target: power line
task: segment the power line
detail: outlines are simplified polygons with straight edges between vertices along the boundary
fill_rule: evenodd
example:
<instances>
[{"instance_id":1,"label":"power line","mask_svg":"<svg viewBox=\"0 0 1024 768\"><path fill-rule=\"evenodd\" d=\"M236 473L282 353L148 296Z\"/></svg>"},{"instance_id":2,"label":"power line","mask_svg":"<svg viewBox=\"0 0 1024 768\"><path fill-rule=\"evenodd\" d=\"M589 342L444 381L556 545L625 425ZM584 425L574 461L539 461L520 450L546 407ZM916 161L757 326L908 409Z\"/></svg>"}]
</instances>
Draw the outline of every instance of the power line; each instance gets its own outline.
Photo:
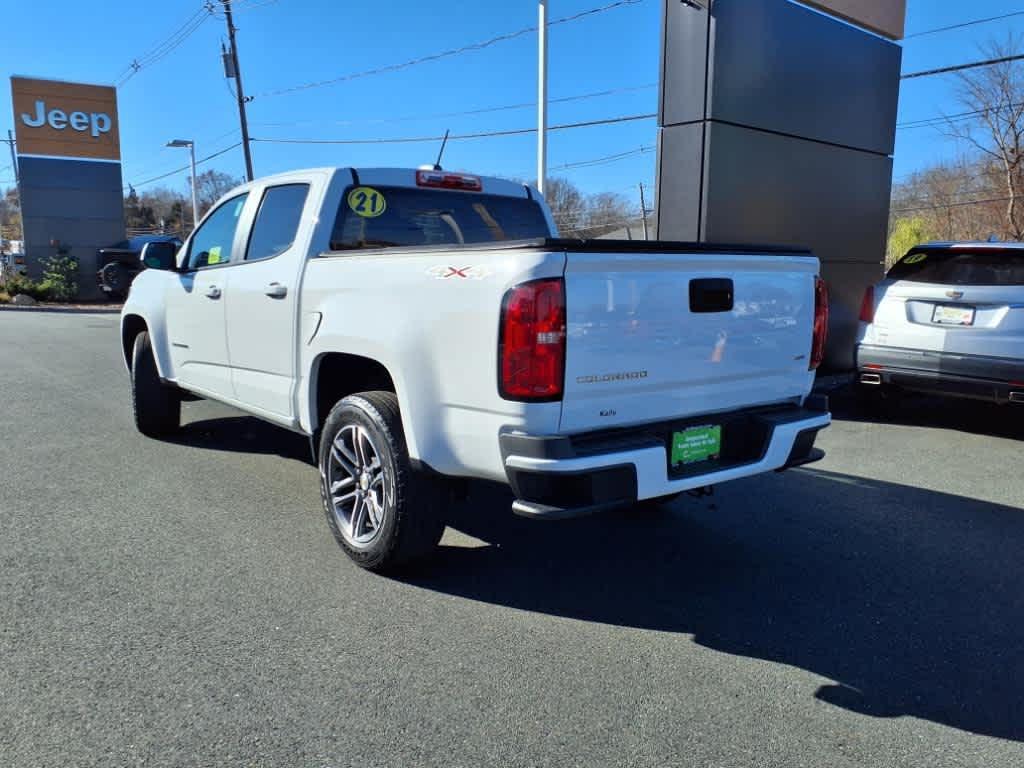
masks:
<instances>
[{"instance_id":1,"label":"power line","mask_svg":"<svg viewBox=\"0 0 1024 768\"><path fill-rule=\"evenodd\" d=\"M191 15L188 20L173 33L161 43L142 56L134 60L122 73L119 77L117 86L122 87L141 70L156 63L168 55L178 47L203 25L206 20L212 15L212 8L209 1Z\"/></svg>"},{"instance_id":2,"label":"power line","mask_svg":"<svg viewBox=\"0 0 1024 768\"><path fill-rule=\"evenodd\" d=\"M251 138L252 142L291 144L336 145L361 145L423 143L436 143L442 140L444 136L422 136L418 137L383 138L379 139L306 139L284 138ZM656 113L617 117L549 126L548 131L554 131L653 119L657 117ZM449 141L488 138L537 133L538 128L528 128L452 135L448 136Z\"/></svg>"},{"instance_id":3,"label":"power line","mask_svg":"<svg viewBox=\"0 0 1024 768\"><path fill-rule=\"evenodd\" d=\"M896 209L892 209L889 213L900 213L915 212L927 210L942 210L947 208L967 206L1009 201L1011 198L1009 196L968 201L953 202L941 205L934 205L913 207Z\"/></svg>"},{"instance_id":4,"label":"power line","mask_svg":"<svg viewBox=\"0 0 1024 768\"><path fill-rule=\"evenodd\" d=\"M364 124L382 125L409 122L420 122L428 120L470 116L521 109L536 109L536 101L519 103L454 112L404 116L393 118L371 118L359 120L329 121L315 120L276 122L254 122L250 124L268 127L290 127L306 125L335 125L344 126ZM549 104L567 103L650 89L658 86L657 82L640 85L617 88L564 97L549 99Z\"/></svg>"},{"instance_id":5,"label":"power line","mask_svg":"<svg viewBox=\"0 0 1024 768\"><path fill-rule=\"evenodd\" d=\"M190 164L185 166L140 182L136 182L125 186L124 189L128 189L132 187L138 188L156 181L190 170ZM224 154L240 146L242 142L236 142L230 146L206 156L196 161L197 166Z\"/></svg>"},{"instance_id":6,"label":"power line","mask_svg":"<svg viewBox=\"0 0 1024 768\"><path fill-rule=\"evenodd\" d=\"M981 24L1017 16L1024 15L1024 11L1016 11L996 16L974 20L943 27L923 31L904 36L904 40L916 38L924 36Z\"/></svg>"},{"instance_id":7,"label":"power line","mask_svg":"<svg viewBox=\"0 0 1024 768\"><path fill-rule=\"evenodd\" d=\"M309 89L323 87L362 78L401 70L422 64L484 49L499 43L509 41L538 31L537 25L493 37L487 40L424 56L404 62L380 67L337 77L259 93L254 98L277 96ZM549 27L568 23L621 7L639 4L645 0L617 0L609 4L580 12L576 14L558 19L549 23Z\"/></svg>"},{"instance_id":8,"label":"power line","mask_svg":"<svg viewBox=\"0 0 1024 768\"><path fill-rule=\"evenodd\" d=\"M917 128L926 127L952 120L957 121L985 114L992 109L983 109L957 113L946 116L939 116L903 122L896 125L897 130L913 129Z\"/></svg>"},{"instance_id":9,"label":"power line","mask_svg":"<svg viewBox=\"0 0 1024 768\"><path fill-rule=\"evenodd\" d=\"M652 145L645 145L636 149L599 158L588 160L572 162L550 168L551 171L567 170L605 165L635 156L651 152L656 148Z\"/></svg>"},{"instance_id":10,"label":"power line","mask_svg":"<svg viewBox=\"0 0 1024 768\"><path fill-rule=\"evenodd\" d=\"M240 129L235 127L230 130L217 135L217 136L210 138L208 134L204 137L199 137L196 141L197 145L208 144L214 144L227 137L238 133ZM156 172L157 173L163 172L165 166L159 167L148 166L144 166L144 170L136 171L133 175L138 176ZM167 150L165 146L160 146L161 151Z\"/></svg>"},{"instance_id":11,"label":"power line","mask_svg":"<svg viewBox=\"0 0 1024 768\"><path fill-rule=\"evenodd\" d=\"M1013 55L965 64L950 66L941 68L910 73L901 75L899 79L904 80L949 73L1016 61L1024 59L1024 54Z\"/></svg>"},{"instance_id":12,"label":"power line","mask_svg":"<svg viewBox=\"0 0 1024 768\"><path fill-rule=\"evenodd\" d=\"M232 4L233 10L235 14L240 14L278 3L280 0L265 0L262 2L254 2L254 0L235 0ZM223 19L225 14L214 12L217 17Z\"/></svg>"}]
</instances>

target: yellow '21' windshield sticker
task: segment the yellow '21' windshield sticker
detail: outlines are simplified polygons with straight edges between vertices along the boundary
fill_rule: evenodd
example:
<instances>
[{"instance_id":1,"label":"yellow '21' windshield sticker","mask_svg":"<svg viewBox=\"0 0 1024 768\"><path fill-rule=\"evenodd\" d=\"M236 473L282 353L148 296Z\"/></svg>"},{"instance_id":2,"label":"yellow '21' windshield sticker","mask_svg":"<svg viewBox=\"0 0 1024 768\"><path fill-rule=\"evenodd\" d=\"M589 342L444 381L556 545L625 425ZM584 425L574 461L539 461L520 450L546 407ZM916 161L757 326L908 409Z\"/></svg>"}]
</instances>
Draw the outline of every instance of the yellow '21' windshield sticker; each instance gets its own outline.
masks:
<instances>
[{"instance_id":1,"label":"yellow '21' windshield sticker","mask_svg":"<svg viewBox=\"0 0 1024 768\"><path fill-rule=\"evenodd\" d=\"M385 212L387 206L385 196L375 189L370 187L357 187L348 192L347 201L350 209L359 216L366 218L371 218L379 216Z\"/></svg>"},{"instance_id":2,"label":"yellow '21' windshield sticker","mask_svg":"<svg viewBox=\"0 0 1024 768\"><path fill-rule=\"evenodd\" d=\"M917 253L906 257L903 262L905 264L915 264L923 261L928 258L928 254L924 253Z\"/></svg>"},{"instance_id":3,"label":"yellow '21' windshield sticker","mask_svg":"<svg viewBox=\"0 0 1024 768\"><path fill-rule=\"evenodd\" d=\"M207 264L215 264L220 263L222 250L220 246L214 246L209 249L208 253L208 257Z\"/></svg>"}]
</instances>

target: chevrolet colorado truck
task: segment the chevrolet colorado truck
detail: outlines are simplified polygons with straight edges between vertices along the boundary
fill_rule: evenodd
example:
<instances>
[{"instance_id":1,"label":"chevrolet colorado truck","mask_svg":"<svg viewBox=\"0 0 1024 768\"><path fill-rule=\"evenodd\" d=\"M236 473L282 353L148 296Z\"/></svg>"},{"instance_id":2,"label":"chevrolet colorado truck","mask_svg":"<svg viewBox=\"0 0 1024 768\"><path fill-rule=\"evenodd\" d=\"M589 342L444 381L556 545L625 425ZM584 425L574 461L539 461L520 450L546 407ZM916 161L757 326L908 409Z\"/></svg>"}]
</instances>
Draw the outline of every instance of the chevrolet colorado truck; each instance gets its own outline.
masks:
<instances>
[{"instance_id":1,"label":"chevrolet colorado truck","mask_svg":"<svg viewBox=\"0 0 1024 768\"><path fill-rule=\"evenodd\" d=\"M511 485L516 514L537 518L568 517L605 507L662 499L733 479L803 464L821 458L814 437L831 422L826 399L810 394L825 342L829 310L817 259L800 249L718 246L665 242L558 239L550 211L537 191L518 182L436 170L326 168L283 174L245 184L219 200L184 244L149 242L141 255L147 267L133 283L121 317L121 338L137 430L155 438L179 428L182 398L212 398L309 437L317 460L326 518L340 546L359 566L378 571L393 569L433 550L444 529L447 492L456 479L482 479Z\"/></svg>"}]
</instances>

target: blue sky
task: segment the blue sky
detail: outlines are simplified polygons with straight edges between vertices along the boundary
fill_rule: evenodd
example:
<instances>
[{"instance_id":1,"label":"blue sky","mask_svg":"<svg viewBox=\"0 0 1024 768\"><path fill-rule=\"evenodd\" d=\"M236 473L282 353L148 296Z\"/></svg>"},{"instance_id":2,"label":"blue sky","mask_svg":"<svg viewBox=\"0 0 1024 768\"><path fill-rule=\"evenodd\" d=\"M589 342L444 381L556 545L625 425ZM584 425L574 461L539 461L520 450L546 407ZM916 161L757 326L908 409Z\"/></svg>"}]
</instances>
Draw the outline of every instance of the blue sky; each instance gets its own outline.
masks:
<instances>
[{"instance_id":1,"label":"blue sky","mask_svg":"<svg viewBox=\"0 0 1024 768\"><path fill-rule=\"evenodd\" d=\"M245 87L255 97L248 109L252 136L259 138L366 139L430 136L528 128L535 123L536 36L531 33L479 50L401 70L275 96L272 91L399 63L531 26L536 22L536 0L382 0L344 3L330 0L235 0ZM136 184L186 164L186 150L163 148L169 138L195 138L200 158L238 142L237 113L219 58L225 27L222 18L210 17L175 49L128 80L119 90L124 180ZM202 7L200 0L165 0L144 11L145 3L110 0L102 4L65 0L5 4L6 35L0 48L0 73L114 84L132 61L158 46ZM610 91L611 95L551 104L551 124L656 112L660 0L642 0L551 29L550 94L553 99ZM637 183L654 181L656 122L648 120L551 133L549 156L552 175L564 175L588 192L613 191L633 196ZM438 146L433 143L346 145L253 144L256 175L314 165L416 165L434 160ZM906 40L903 69L907 72L980 59L978 46L993 37L1024 33L1024 16ZM535 165L535 137L529 135L451 142L445 166L530 179ZM1024 9L1024 0L909 0L907 34ZM960 112L952 76L905 81L901 92L900 123ZM895 159L896 179L942 158L954 159L963 149L931 127L899 130ZM551 20L609 4L613 0L549 0ZM237 148L203 165L241 176L244 164ZM13 126L9 96L0 100L0 130ZM561 166L627 153L617 161L561 170ZM185 189L185 172L152 183ZM522 104L532 106L466 115L450 114ZM0 184L13 175L0 169Z\"/></svg>"}]
</instances>

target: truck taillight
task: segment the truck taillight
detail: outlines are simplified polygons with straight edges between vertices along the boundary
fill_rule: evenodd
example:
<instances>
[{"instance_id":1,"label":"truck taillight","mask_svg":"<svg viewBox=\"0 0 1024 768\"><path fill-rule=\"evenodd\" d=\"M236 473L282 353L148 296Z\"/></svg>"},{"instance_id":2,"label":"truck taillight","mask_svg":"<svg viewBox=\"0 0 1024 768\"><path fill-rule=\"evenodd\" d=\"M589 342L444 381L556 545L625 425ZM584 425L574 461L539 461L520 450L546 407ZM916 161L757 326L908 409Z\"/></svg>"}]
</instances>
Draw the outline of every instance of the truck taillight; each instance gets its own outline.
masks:
<instances>
[{"instance_id":1,"label":"truck taillight","mask_svg":"<svg viewBox=\"0 0 1024 768\"><path fill-rule=\"evenodd\" d=\"M479 177L466 174L429 170L419 170L416 175L417 185L423 187L429 187L462 190L467 191L482 191L482 182Z\"/></svg>"},{"instance_id":2,"label":"truck taillight","mask_svg":"<svg viewBox=\"0 0 1024 768\"><path fill-rule=\"evenodd\" d=\"M827 285L821 277L815 277L815 308L811 355L809 369L815 370L822 364L824 357L828 331L829 317L829 301Z\"/></svg>"},{"instance_id":3,"label":"truck taillight","mask_svg":"<svg viewBox=\"0 0 1024 768\"><path fill-rule=\"evenodd\" d=\"M505 399L521 401L547 401L560 399L563 395L566 339L566 319L564 282L561 278L538 280L517 286L508 291L503 302L500 326L499 353L499 393Z\"/></svg>"},{"instance_id":4,"label":"truck taillight","mask_svg":"<svg viewBox=\"0 0 1024 768\"><path fill-rule=\"evenodd\" d=\"M874 323L875 307L875 290L873 285L869 285L866 289L863 298L859 318L860 322L870 323Z\"/></svg>"}]
</instances>

